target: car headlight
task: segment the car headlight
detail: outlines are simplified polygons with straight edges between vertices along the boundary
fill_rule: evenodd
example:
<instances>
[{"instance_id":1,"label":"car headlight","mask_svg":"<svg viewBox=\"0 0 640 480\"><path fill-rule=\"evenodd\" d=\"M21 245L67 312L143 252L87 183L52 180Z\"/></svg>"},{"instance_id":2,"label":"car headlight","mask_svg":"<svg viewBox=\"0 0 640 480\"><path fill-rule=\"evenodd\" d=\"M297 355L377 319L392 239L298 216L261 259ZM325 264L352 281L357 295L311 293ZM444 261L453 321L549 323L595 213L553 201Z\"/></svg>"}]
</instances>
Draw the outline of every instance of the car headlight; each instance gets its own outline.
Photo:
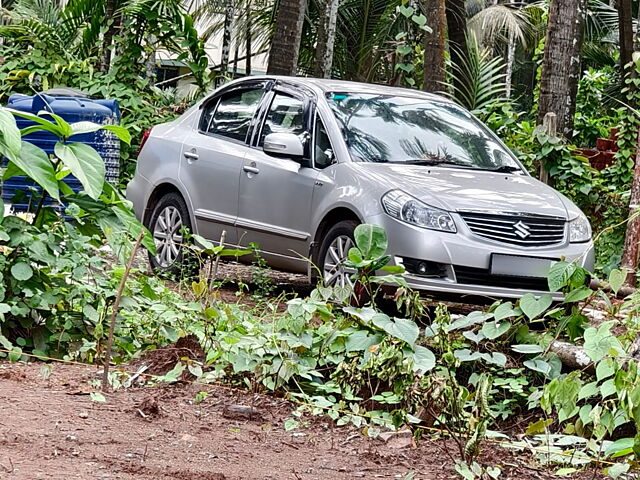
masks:
<instances>
[{"instance_id":1,"label":"car headlight","mask_svg":"<svg viewBox=\"0 0 640 480\"><path fill-rule=\"evenodd\" d=\"M404 222L420 227L429 229L455 233L457 231L453 220L449 213L445 211L425 204L411 196L399 190L392 190L382 197L382 204L387 214Z\"/></svg>"},{"instance_id":2,"label":"car headlight","mask_svg":"<svg viewBox=\"0 0 640 480\"><path fill-rule=\"evenodd\" d=\"M592 235L591 227L588 220L584 215L581 215L569 223L569 239L571 243L577 243L586 242L590 240Z\"/></svg>"}]
</instances>

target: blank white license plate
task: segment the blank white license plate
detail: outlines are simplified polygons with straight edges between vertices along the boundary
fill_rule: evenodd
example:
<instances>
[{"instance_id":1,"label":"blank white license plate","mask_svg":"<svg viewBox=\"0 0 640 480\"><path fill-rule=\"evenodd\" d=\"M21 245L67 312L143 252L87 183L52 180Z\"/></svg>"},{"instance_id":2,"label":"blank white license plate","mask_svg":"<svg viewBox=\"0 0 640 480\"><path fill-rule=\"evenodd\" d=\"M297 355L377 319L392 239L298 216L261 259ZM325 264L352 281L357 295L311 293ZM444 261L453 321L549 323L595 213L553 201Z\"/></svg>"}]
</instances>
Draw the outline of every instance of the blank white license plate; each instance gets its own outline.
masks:
<instances>
[{"instance_id":1,"label":"blank white license plate","mask_svg":"<svg viewBox=\"0 0 640 480\"><path fill-rule=\"evenodd\" d=\"M490 272L493 275L500 275L526 277L544 278L548 275L551 265L558 260L553 259L521 256L496 254L492 254Z\"/></svg>"}]
</instances>

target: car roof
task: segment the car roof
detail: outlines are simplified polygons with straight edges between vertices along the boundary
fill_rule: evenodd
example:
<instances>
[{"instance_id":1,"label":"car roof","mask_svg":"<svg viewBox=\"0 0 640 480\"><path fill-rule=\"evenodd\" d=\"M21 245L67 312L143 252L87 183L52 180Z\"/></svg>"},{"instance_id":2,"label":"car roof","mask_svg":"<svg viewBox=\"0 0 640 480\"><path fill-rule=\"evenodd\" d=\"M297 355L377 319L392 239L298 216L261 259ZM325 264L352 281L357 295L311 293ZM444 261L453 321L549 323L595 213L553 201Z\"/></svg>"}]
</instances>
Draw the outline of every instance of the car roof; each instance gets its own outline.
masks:
<instances>
[{"instance_id":1,"label":"car roof","mask_svg":"<svg viewBox=\"0 0 640 480\"><path fill-rule=\"evenodd\" d=\"M415 89L359 82L340 80L305 77L262 75L245 77L232 82L237 84L247 81L252 81L264 79L266 80L271 79L294 85L305 86L315 91L322 96L327 92L342 92L402 96L425 99L441 103L454 103L449 99L442 95L430 93Z\"/></svg>"}]
</instances>

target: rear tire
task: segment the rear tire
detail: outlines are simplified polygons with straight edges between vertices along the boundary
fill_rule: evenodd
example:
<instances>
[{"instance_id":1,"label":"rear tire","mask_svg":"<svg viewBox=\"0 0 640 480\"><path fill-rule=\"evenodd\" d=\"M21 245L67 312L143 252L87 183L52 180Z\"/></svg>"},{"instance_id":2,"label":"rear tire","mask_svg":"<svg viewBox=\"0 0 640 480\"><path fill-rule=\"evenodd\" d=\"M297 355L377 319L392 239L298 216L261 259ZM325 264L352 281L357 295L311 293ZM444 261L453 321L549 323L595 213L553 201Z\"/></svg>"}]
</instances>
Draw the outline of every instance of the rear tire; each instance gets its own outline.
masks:
<instances>
[{"instance_id":1,"label":"rear tire","mask_svg":"<svg viewBox=\"0 0 640 480\"><path fill-rule=\"evenodd\" d=\"M343 266L342 263L347 257L350 248L355 247L354 230L360 223L354 220L344 220L337 223L327 231L321 242L317 262L323 282L327 286L339 285L340 286L353 286L350 277L356 271Z\"/></svg>"},{"instance_id":2,"label":"rear tire","mask_svg":"<svg viewBox=\"0 0 640 480\"><path fill-rule=\"evenodd\" d=\"M154 239L157 251L155 255L149 252L149 260L152 270L157 274L165 274L180 275L193 270L185 245L187 241L185 234L190 234L192 230L188 209L184 200L180 194L173 192L162 196L155 206L148 227Z\"/></svg>"}]
</instances>

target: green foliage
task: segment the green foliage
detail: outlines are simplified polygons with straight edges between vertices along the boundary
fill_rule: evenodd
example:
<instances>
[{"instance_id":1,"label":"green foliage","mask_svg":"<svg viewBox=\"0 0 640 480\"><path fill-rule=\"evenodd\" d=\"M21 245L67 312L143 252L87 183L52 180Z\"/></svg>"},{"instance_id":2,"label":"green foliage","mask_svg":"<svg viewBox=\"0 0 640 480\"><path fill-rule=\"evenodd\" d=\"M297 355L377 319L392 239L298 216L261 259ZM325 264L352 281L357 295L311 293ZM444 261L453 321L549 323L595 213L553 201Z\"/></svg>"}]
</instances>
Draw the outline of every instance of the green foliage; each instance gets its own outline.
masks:
<instances>
[{"instance_id":1,"label":"green foliage","mask_svg":"<svg viewBox=\"0 0 640 480\"><path fill-rule=\"evenodd\" d=\"M173 0L121 2L121 8L116 15L123 19L111 49L116 53L108 71L99 71L102 43L101 30L113 19L104 19L104 2L80 0L69 3L62 9L49 2L33 2L29 0L20 0L11 13L11 24L0 26L0 34L12 40L0 44L0 56L4 57L0 69L0 102L13 93L31 94L61 85L78 89L93 97L117 99L122 113L122 123L133 135L132 145L123 145L121 172L123 185L131 177L135 165L132 161L143 132L157 123L173 119L190 104L190 99L180 99L171 91L162 91L153 86L153 75L143 75L147 70L145 62L158 49L174 52L190 69L199 94L204 93L209 87L208 58L190 17L185 14L180 3ZM150 44L143 41L155 37L155 43Z\"/></svg>"},{"instance_id":2,"label":"green foliage","mask_svg":"<svg viewBox=\"0 0 640 480\"><path fill-rule=\"evenodd\" d=\"M506 93L505 75L503 71L506 66L500 57L493 57L490 51L481 47L475 37L472 35L468 38L466 56L462 56L461 64L451 64L451 76L461 80L460 88L451 80L445 85L449 93L445 93L469 110L475 113L481 112L497 102L504 101Z\"/></svg>"},{"instance_id":3,"label":"green foliage","mask_svg":"<svg viewBox=\"0 0 640 480\"><path fill-rule=\"evenodd\" d=\"M47 113L38 116L0 108L0 153L9 159L4 176L26 175L44 189L37 209L34 214L2 217L0 224L0 246L4 254L0 259L0 339L5 349L12 349L12 359L18 359L24 348L42 355L61 357L68 354L93 358L104 333L103 320L107 309L115 294L114 278L102 273L106 268L105 259L98 249L107 238L113 250L125 256L132 239L145 232L144 243L151 251L155 248L151 236L135 218L119 192L105 182L104 162L92 148L72 141L74 136L84 132L107 128L125 142L131 138L122 127L97 125L89 122L69 124L57 116ZM49 132L59 138L51 157L32 144L20 141L20 135L40 130ZM73 221L65 221L52 207L45 204L47 197L67 203L65 214ZM84 192L74 193L64 180L71 173L81 182ZM11 113L28 119L34 124L19 132Z\"/></svg>"},{"instance_id":4,"label":"green foliage","mask_svg":"<svg viewBox=\"0 0 640 480\"><path fill-rule=\"evenodd\" d=\"M574 133L573 142L578 146L594 148L597 138L609 138L611 129L618 127L624 109L615 107L615 103L610 94L611 86L619 83L618 73L611 66L600 69L589 68L585 71L579 82L576 103L576 113L574 119Z\"/></svg>"}]
</instances>

